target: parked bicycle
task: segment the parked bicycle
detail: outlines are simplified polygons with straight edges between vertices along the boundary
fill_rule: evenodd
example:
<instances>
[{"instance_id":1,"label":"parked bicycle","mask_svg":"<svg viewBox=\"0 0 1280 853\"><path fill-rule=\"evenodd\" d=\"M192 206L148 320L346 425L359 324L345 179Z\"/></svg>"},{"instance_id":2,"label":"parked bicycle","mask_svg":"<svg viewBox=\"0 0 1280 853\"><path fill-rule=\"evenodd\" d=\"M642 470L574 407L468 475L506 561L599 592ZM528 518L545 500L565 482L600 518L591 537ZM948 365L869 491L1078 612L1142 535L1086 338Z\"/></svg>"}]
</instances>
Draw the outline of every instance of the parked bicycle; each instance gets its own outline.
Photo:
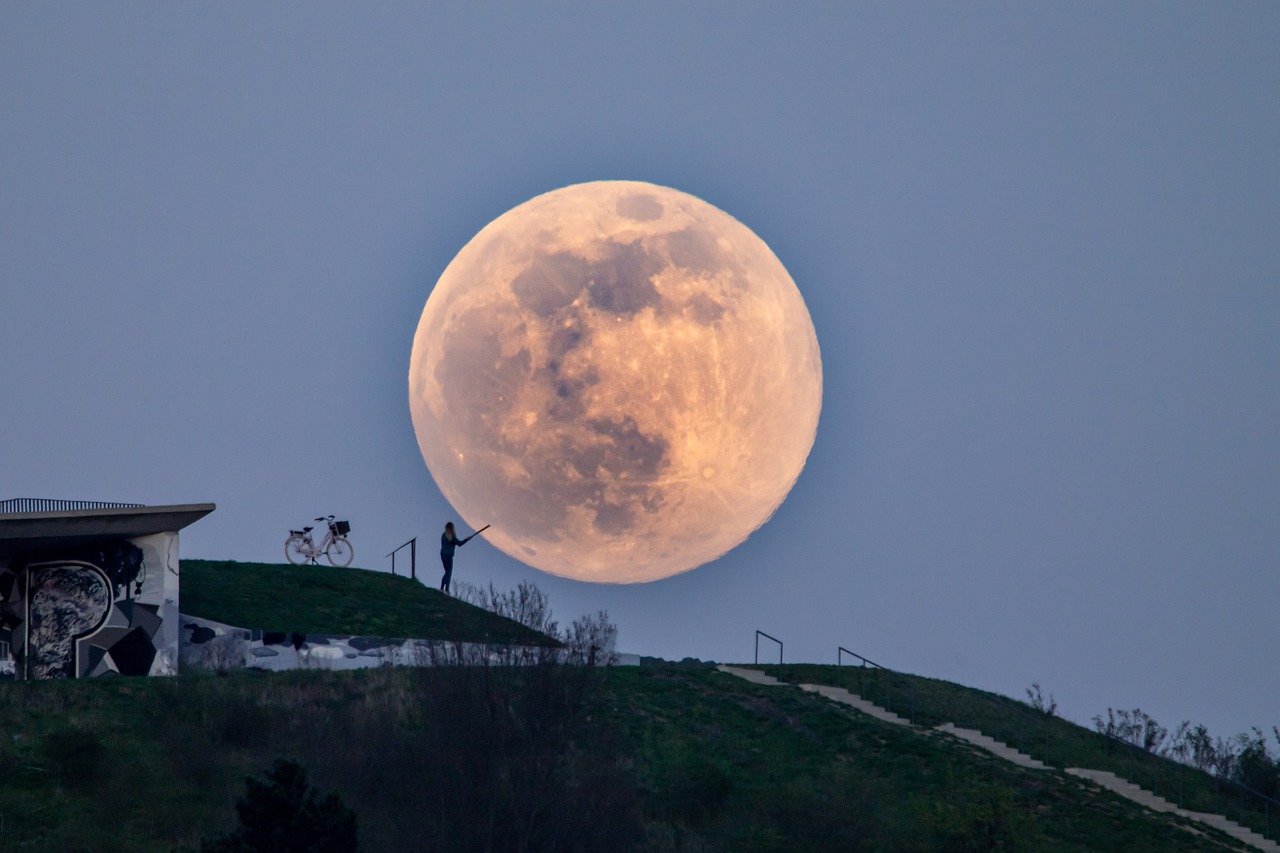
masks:
<instances>
[{"instance_id":1,"label":"parked bicycle","mask_svg":"<svg viewBox=\"0 0 1280 853\"><path fill-rule=\"evenodd\" d=\"M317 558L323 554L331 565L337 567L345 567L350 565L354 556L354 549L346 538L350 531L349 521L335 521L334 515L314 519L328 524L328 532L320 544L315 543L311 534L314 526L308 526L300 530L291 530L285 544L286 557L291 564L300 565L307 563L317 564Z\"/></svg>"}]
</instances>

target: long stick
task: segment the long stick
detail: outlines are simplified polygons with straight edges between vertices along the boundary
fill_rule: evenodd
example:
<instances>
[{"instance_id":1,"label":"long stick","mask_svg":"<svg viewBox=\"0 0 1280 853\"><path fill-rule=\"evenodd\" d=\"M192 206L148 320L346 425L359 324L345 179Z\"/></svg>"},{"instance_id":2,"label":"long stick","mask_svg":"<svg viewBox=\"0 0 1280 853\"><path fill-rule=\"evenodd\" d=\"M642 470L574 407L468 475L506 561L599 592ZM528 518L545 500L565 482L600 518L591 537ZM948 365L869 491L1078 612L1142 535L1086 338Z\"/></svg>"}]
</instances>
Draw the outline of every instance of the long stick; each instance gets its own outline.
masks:
<instances>
[{"instance_id":1,"label":"long stick","mask_svg":"<svg viewBox=\"0 0 1280 853\"><path fill-rule=\"evenodd\" d=\"M486 530L492 525L487 524L479 530L478 530L466 538L465 542L469 542L469 541L482 533Z\"/></svg>"}]
</instances>

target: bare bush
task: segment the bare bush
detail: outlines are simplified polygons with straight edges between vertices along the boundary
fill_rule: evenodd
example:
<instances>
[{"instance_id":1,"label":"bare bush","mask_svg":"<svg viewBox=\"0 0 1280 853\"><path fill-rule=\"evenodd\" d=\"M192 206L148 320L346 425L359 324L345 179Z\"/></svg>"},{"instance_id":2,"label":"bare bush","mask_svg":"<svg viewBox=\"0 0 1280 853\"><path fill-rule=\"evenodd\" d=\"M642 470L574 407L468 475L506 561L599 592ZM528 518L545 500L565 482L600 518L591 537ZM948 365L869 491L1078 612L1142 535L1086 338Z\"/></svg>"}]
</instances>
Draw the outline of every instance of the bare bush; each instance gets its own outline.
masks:
<instances>
[{"instance_id":1,"label":"bare bush","mask_svg":"<svg viewBox=\"0 0 1280 853\"><path fill-rule=\"evenodd\" d=\"M564 659L567 663L591 666L602 665L615 665L618 661L615 646L618 627L609 621L607 611L601 610L593 616L584 616L575 620L560 639L565 647Z\"/></svg>"},{"instance_id":2,"label":"bare bush","mask_svg":"<svg viewBox=\"0 0 1280 853\"><path fill-rule=\"evenodd\" d=\"M246 658L246 643L239 631L218 635L204 644L203 653L205 664L221 677L227 675L231 670L245 666Z\"/></svg>"},{"instance_id":3,"label":"bare bush","mask_svg":"<svg viewBox=\"0 0 1280 853\"><path fill-rule=\"evenodd\" d=\"M455 597L501 616L514 620L559 642L563 648L499 646L484 650L486 661L491 663L524 665L557 661L581 665L614 665L619 661L615 650L617 627L609 621L607 612L602 610L593 615L580 617L563 630L553 615L548 598L536 585L529 582L522 582L512 591L500 591L491 583L486 589L470 584L458 584ZM460 663L466 657L476 658L477 651L458 648L455 657Z\"/></svg>"},{"instance_id":4,"label":"bare bush","mask_svg":"<svg viewBox=\"0 0 1280 853\"><path fill-rule=\"evenodd\" d=\"M548 597L536 585L523 580L514 590L503 592L499 591L491 584L488 591L486 608L498 615L511 619L531 629L553 637L558 637L558 624L553 618Z\"/></svg>"},{"instance_id":5,"label":"bare bush","mask_svg":"<svg viewBox=\"0 0 1280 853\"><path fill-rule=\"evenodd\" d=\"M1192 725L1189 721L1183 721L1169 737L1164 753L1178 761L1205 772L1215 772L1218 762L1218 746L1208 732L1205 726L1201 724Z\"/></svg>"},{"instance_id":6,"label":"bare bush","mask_svg":"<svg viewBox=\"0 0 1280 853\"><path fill-rule=\"evenodd\" d=\"M1139 709L1116 711L1108 707L1106 721L1099 715L1095 715L1093 722L1096 730L1103 735L1129 743L1154 754L1164 754L1163 747L1168 735L1168 730L1147 714Z\"/></svg>"},{"instance_id":7,"label":"bare bush","mask_svg":"<svg viewBox=\"0 0 1280 853\"><path fill-rule=\"evenodd\" d=\"M1118 712L1109 708L1105 721L1100 714L1093 718L1095 728L1102 734L1172 759L1223 779L1230 780L1269 797L1280 791L1280 756L1273 756L1262 730L1255 727L1250 734L1239 734L1230 738L1212 737L1204 725L1184 721L1171 733L1139 709ZM1272 727L1276 742L1280 745L1280 728Z\"/></svg>"},{"instance_id":8,"label":"bare bush","mask_svg":"<svg viewBox=\"0 0 1280 853\"><path fill-rule=\"evenodd\" d=\"M1051 694L1046 699L1038 682L1033 682L1032 686L1026 692L1028 699L1028 703L1036 710L1052 718L1057 715L1057 705L1056 698Z\"/></svg>"},{"instance_id":9,"label":"bare bush","mask_svg":"<svg viewBox=\"0 0 1280 853\"><path fill-rule=\"evenodd\" d=\"M487 590L469 582L454 579L451 583L451 595L455 599L484 609L488 609L485 603L487 599Z\"/></svg>"}]
</instances>

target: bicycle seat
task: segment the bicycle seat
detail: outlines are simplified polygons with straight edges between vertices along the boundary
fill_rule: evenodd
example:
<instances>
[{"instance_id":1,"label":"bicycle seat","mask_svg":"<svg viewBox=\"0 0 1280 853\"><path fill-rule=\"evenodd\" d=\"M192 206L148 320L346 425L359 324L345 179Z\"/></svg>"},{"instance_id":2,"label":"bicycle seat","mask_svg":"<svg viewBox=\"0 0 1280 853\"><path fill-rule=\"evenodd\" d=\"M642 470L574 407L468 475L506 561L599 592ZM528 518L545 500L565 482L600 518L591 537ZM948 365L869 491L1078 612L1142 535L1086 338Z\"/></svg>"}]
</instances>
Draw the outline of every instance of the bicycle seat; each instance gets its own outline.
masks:
<instances>
[{"instance_id":1,"label":"bicycle seat","mask_svg":"<svg viewBox=\"0 0 1280 853\"><path fill-rule=\"evenodd\" d=\"M302 533L304 534L308 533L315 528L308 526L306 527L304 527Z\"/></svg>"}]
</instances>

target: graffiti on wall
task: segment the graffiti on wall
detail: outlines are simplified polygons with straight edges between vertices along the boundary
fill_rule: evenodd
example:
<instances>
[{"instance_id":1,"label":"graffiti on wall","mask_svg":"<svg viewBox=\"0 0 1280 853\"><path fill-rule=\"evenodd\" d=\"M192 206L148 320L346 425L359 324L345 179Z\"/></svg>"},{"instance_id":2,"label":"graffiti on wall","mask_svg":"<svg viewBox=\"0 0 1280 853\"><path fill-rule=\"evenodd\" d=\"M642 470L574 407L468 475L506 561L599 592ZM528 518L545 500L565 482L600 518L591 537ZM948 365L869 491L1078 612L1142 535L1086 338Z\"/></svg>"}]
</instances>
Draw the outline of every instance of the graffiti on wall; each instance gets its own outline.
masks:
<instances>
[{"instance_id":1,"label":"graffiti on wall","mask_svg":"<svg viewBox=\"0 0 1280 853\"><path fill-rule=\"evenodd\" d=\"M168 533L45 554L33 559L0 565L0 652L5 652L0 676L45 679L123 675L176 675L178 570L176 534Z\"/></svg>"}]
</instances>

